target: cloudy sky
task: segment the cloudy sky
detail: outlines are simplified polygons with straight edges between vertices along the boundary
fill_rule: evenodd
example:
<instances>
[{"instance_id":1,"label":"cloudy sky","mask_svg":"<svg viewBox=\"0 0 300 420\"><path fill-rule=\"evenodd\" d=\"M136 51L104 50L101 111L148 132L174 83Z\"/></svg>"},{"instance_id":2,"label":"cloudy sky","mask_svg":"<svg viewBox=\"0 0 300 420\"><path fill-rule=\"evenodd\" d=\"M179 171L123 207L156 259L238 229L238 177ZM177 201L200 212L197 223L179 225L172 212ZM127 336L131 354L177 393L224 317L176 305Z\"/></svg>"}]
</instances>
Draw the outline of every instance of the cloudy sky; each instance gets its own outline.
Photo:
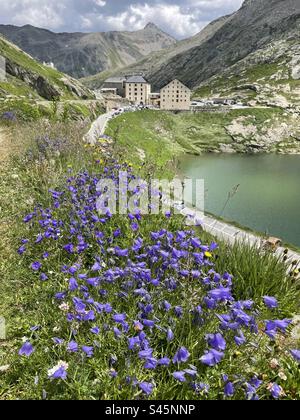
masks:
<instances>
[{"instance_id":1,"label":"cloudy sky","mask_svg":"<svg viewBox=\"0 0 300 420\"><path fill-rule=\"evenodd\" d=\"M52 30L56 32L66 31L70 32L77 31L91 32L113 30L135 30L143 28L150 20L172 35L178 38L188 37L196 33L209 22L218 17L232 12L241 6L244 0L111 0L0 0L0 8L1 14L0 23L19 25L30 24Z\"/></svg>"}]
</instances>

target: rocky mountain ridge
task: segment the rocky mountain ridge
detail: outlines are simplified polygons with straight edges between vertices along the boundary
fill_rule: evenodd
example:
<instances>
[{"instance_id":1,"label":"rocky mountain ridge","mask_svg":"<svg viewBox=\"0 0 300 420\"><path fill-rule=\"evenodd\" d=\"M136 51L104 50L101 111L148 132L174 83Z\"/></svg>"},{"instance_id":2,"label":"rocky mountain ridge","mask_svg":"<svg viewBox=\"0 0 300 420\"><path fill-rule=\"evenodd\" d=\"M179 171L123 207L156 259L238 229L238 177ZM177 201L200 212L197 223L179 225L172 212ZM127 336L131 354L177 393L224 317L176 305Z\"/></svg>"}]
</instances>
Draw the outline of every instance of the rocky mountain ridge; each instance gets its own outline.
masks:
<instances>
[{"instance_id":1,"label":"rocky mountain ridge","mask_svg":"<svg viewBox=\"0 0 300 420\"><path fill-rule=\"evenodd\" d=\"M283 108L296 108L300 106L300 33L296 30L287 33L285 38L279 39L271 43L267 46L256 51L245 58L204 82L195 90L194 96L199 98L212 97L229 97L253 106L257 105L277 106Z\"/></svg>"},{"instance_id":2,"label":"rocky mountain ridge","mask_svg":"<svg viewBox=\"0 0 300 420\"><path fill-rule=\"evenodd\" d=\"M176 43L175 39L161 30L154 23L149 23L142 30L130 32L131 31L121 32L115 31L109 32L87 33L55 33L45 29L39 28L29 25L18 27L10 25L0 25L0 32L8 39L28 53L33 57L41 62L52 62L58 70L77 78L87 76L113 68L123 67L133 63L141 59L154 51L157 51Z\"/></svg>"},{"instance_id":3,"label":"rocky mountain ridge","mask_svg":"<svg viewBox=\"0 0 300 420\"><path fill-rule=\"evenodd\" d=\"M201 45L212 37L225 23L229 22L233 15L228 15L217 19L209 24L197 34L190 38L185 39L161 50L150 54L143 59L137 62L123 68L118 68L107 71L101 72L95 75L84 78L83 83L92 88L99 88L107 77L111 76L133 74L138 73L142 73L151 78L151 73L155 73L165 62L190 49Z\"/></svg>"},{"instance_id":4,"label":"rocky mountain ridge","mask_svg":"<svg viewBox=\"0 0 300 420\"><path fill-rule=\"evenodd\" d=\"M220 29L215 32L213 36L199 46L190 49L168 60L159 68L148 72L147 76L154 86L160 87L173 78L178 78L193 88L209 78L221 72L258 50L276 41L286 38L287 34L293 30L300 31L300 0L247 0L243 5Z\"/></svg>"}]
</instances>

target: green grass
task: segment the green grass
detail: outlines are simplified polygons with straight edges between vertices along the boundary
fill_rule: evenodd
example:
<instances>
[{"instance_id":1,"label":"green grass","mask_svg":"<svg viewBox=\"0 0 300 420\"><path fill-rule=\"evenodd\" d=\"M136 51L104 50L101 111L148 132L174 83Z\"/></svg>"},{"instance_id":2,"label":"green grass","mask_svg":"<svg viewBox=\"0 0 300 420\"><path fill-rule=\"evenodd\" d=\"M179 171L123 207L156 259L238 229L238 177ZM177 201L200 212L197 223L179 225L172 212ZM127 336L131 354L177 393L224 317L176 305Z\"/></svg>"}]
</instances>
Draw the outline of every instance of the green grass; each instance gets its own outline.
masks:
<instances>
[{"instance_id":1,"label":"green grass","mask_svg":"<svg viewBox=\"0 0 300 420\"><path fill-rule=\"evenodd\" d=\"M34 102L21 99L15 99L7 101L3 102L0 102L0 115L5 112L14 112L18 120L23 121L34 121L44 117L51 117L51 110L46 107L38 105Z\"/></svg>"},{"instance_id":2,"label":"green grass","mask_svg":"<svg viewBox=\"0 0 300 420\"><path fill-rule=\"evenodd\" d=\"M232 144L232 139L225 129L235 119L241 117L250 117L244 123L257 125L258 131L270 126L276 118L284 119L280 109L243 109L226 112L215 112L183 113L175 114L167 112L147 110L134 113L127 113L111 121L106 132L116 139L117 145L132 163L139 165L142 161L139 149L144 150L146 157L146 161L154 161L163 168L171 162L173 168L175 159L182 153L200 154L205 152L218 151L221 143Z\"/></svg>"},{"instance_id":3,"label":"green grass","mask_svg":"<svg viewBox=\"0 0 300 420\"><path fill-rule=\"evenodd\" d=\"M11 76L7 76L7 81L4 82L0 82L0 97L5 97L9 95L12 95L20 97L20 96L24 96L27 98L35 98L40 99L40 98L34 90L30 88L27 84Z\"/></svg>"},{"instance_id":4,"label":"green grass","mask_svg":"<svg viewBox=\"0 0 300 420\"><path fill-rule=\"evenodd\" d=\"M295 295L299 297L299 290L293 276L287 276L287 267L283 262L282 257L277 257L268 251L264 251L248 244L238 243L229 247L222 243L220 252L221 258L216 261L217 271L222 272L227 270L231 273L235 273L234 292L239 299L257 299L265 295L269 296L280 295L282 304L282 314L288 316L290 312L299 311L299 306L295 305Z\"/></svg>"},{"instance_id":5,"label":"green grass","mask_svg":"<svg viewBox=\"0 0 300 420\"><path fill-rule=\"evenodd\" d=\"M23 99L13 99L5 101L0 101L0 116L5 112L14 112L19 121L36 121L43 118L48 118L54 121L69 121L84 120L93 121L98 117L105 112L105 110L101 102L91 102L77 101L43 102L41 103L37 101Z\"/></svg>"}]
</instances>

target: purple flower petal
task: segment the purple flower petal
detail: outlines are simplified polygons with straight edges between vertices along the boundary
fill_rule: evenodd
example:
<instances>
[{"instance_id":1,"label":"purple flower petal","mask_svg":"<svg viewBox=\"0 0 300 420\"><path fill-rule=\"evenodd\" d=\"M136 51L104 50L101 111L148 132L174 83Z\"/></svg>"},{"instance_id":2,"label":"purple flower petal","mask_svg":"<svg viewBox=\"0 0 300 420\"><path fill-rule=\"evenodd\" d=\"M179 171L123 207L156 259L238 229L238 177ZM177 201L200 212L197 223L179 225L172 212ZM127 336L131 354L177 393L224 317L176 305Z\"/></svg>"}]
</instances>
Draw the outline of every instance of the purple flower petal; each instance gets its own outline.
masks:
<instances>
[{"instance_id":1,"label":"purple flower petal","mask_svg":"<svg viewBox=\"0 0 300 420\"><path fill-rule=\"evenodd\" d=\"M231 397L233 396L235 391L234 386L232 383L233 382L228 382L225 387L224 390L224 395L227 397Z\"/></svg>"},{"instance_id":2,"label":"purple flower petal","mask_svg":"<svg viewBox=\"0 0 300 420\"><path fill-rule=\"evenodd\" d=\"M214 349L211 349L199 359L204 364L210 366L214 366L220 362L223 358L224 357L224 353L222 352L220 352Z\"/></svg>"},{"instance_id":3,"label":"purple flower petal","mask_svg":"<svg viewBox=\"0 0 300 420\"><path fill-rule=\"evenodd\" d=\"M185 373L184 371L179 371L175 372L172 374L174 378L180 382L186 382Z\"/></svg>"},{"instance_id":4,"label":"purple flower petal","mask_svg":"<svg viewBox=\"0 0 300 420\"><path fill-rule=\"evenodd\" d=\"M190 355L190 354L186 348L185 347L181 347L174 356L173 361L174 364L178 363L185 362L187 361Z\"/></svg>"},{"instance_id":5,"label":"purple flower petal","mask_svg":"<svg viewBox=\"0 0 300 420\"><path fill-rule=\"evenodd\" d=\"M275 297L264 296L263 301L264 299L264 304L269 308L273 309L278 307L278 302Z\"/></svg>"},{"instance_id":6,"label":"purple flower petal","mask_svg":"<svg viewBox=\"0 0 300 420\"><path fill-rule=\"evenodd\" d=\"M292 350L290 350L290 352L293 357L296 361L300 363L300 350L294 349Z\"/></svg>"},{"instance_id":7,"label":"purple flower petal","mask_svg":"<svg viewBox=\"0 0 300 420\"><path fill-rule=\"evenodd\" d=\"M30 357L34 351L34 349L31 343L29 342L25 342L19 351L19 355L22 356Z\"/></svg>"},{"instance_id":8,"label":"purple flower petal","mask_svg":"<svg viewBox=\"0 0 300 420\"><path fill-rule=\"evenodd\" d=\"M226 342L222 335L219 333L215 334L208 334L206 337L206 339L209 345L210 346L217 350L221 350L221 351L226 349Z\"/></svg>"},{"instance_id":9,"label":"purple flower petal","mask_svg":"<svg viewBox=\"0 0 300 420\"><path fill-rule=\"evenodd\" d=\"M138 384L140 388L145 394L149 396L153 391L154 385L148 382L142 382Z\"/></svg>"}]
</instances>

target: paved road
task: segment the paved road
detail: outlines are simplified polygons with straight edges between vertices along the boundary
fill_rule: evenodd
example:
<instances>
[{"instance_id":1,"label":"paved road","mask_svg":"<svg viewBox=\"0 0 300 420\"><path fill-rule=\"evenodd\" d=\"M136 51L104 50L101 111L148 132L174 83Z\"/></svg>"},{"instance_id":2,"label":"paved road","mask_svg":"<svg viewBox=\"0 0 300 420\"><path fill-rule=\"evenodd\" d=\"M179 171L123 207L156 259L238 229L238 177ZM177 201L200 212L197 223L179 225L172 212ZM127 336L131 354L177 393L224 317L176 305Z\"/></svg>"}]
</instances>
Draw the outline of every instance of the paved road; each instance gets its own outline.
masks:
<instances>
[{"instance_id":1,"label":"paved road","mask_svg":"<svg viewBox=\"0 0 300 420\"><path fill-rule=\"evenodd\" d=\"M112 118L113 114L113 111L103 114L95 120L92 124L90 129L86 135L85 134L84 139L87 143L94 144L100 136L104 134L108 121Z\"/></svg>"},{"instance_id":2,"label":"paved road","mask_svg":"<svg viewBox=\"0 0 300 420\"><path fill-rule=\"evenodd\" d=\"M244 242L261 248L264 242L263 238L250 232L243 230L232 225L218 220L211 216L205 215L201 223L204 230L211 234L215 237L232 245L237 241L240 242ZM292 250L288 250L287 258L289 262L297 261L300 265L300 254ZM276 250L275 254L281 257L285 256L286 248L280 247ZM194 216L194 211L190 209L183 209L182 214L186 215L188 214ZM290 272L290 266L289 269Z\"/></svg>"}]
</instances>

